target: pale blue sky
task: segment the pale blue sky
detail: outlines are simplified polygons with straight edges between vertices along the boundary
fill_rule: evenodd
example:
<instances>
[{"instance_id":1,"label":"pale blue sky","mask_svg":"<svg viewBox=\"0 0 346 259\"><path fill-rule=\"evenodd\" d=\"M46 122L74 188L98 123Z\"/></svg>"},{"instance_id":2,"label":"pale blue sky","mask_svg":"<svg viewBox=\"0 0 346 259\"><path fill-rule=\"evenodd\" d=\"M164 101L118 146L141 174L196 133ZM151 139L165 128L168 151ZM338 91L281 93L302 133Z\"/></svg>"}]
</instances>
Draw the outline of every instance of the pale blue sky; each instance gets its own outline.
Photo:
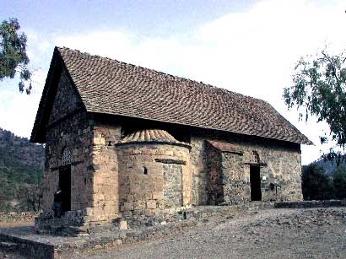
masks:
<instances>
[{"instance_id":1,"label":"pale blue sky","mask_svg":"<svg viewBox=\"0 0 346 259\"><path fill-rule=\"evenodd\" d=\"M8 1L0 0L0 18L13 17L17 17L20 21L24 28L39 29L43 33L59 33L68 31L72 33L89 30L114 28L128 30L140 34L152 36L163 35L167 35L178 32L184 33L203 23L213 20L227 13L240 11L249 7L254 0L187 0L115 0L111 1L51 0L47 1L39 0L35 1L21 0L12 0Z\"/></svg>"},{"instance_id":2,"label":"pale blue sky","mask_svg":"<svg viewBox=\"0 0 346 259\"><path fill-rule=\"evenodd\" d=\"M19 94L17 88L17 80L0 80L0 127L11 130L18 135L29 137L45 80L54 46L64 46L120 60L208 83L237 92L266 100L314 142L316 146L302 146L302 164L313 161L327 148L319 145L319 137L322 131L327 129L326 125L311 121L307 123L298 121L296 110L288 111L282 99L282 89L291 83L291 76L295 63L302 55L313 54L327 45L333 51L345 50L346 42L346 34L342 33L346 24L346 2L342 0L243 0L239 1L223 0L199 0L182 1L153 0L83 1L78 0L70 1L64 0L56 1L0 0L0 20L17 17L28 37L28 50L31 61L30 66L33 71L34 92L29 96Z\"/></svg>"}]
</instances>

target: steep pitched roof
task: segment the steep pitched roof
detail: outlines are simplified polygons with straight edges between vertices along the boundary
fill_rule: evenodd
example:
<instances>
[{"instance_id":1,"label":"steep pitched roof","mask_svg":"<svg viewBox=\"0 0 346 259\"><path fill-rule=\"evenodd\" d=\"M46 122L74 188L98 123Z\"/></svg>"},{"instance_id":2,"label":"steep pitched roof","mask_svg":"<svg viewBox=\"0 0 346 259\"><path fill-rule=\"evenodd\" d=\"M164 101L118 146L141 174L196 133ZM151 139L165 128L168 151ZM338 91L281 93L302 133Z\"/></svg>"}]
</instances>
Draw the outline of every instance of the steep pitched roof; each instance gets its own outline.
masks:
<instances>
[{"instance_id":1,"label":"steep pitched roof","mask_svg":"<svg viewBox=\"0 0 346 259\"><path fill-rule=\"evenodd\" d=\"M280 140L296 143L311 144L311 141L283 117L269 104L265 101L246 96L199 82L174 76L153 70L98 56L88 54L66 48L55 48L55 55L61 59L79 93L87 111L97 113L117 115L191 126L208 129L212 129L235 133ZM39 116L42 111L37 114L35 125L39 126ZM41 101L39 111L44 105L44 95ZM34 126L33 135L35 130Z\"/></svg>"}]
</instances>

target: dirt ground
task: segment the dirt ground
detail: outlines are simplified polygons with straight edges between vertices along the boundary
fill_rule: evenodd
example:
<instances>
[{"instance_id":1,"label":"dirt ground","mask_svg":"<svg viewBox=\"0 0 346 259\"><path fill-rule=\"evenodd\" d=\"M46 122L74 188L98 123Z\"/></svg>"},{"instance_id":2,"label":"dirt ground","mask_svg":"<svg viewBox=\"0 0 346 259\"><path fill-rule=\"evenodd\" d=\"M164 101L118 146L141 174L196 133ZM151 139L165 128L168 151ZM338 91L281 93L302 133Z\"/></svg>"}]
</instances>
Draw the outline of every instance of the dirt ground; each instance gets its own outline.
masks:
<instances>
[{"instance_id":1,"label":"dirt ground","mask_svg":"<svg viewBox=\"0 0 346 259\"><path fill-rule=\"evenodd\" d=\"M232 215L221 215L200 221L194 226L183 232L178 232L166 238L134 244L122 245L118 247L89 250L61 256L64 258L183 258L346 258L346 207L334 208L294 209L263 209L238 212ZM7 254L0 249L0 258L24 258L14 254ZM6 220L6 225L18 223L18 220ZM23 224L29 221L29 217L23 222L18 224Z\"/></svg>"},{"instance_id":2,"label":"dirt ground","mask_svg":"<svg viewBox=\"0 0 346 259\"><path fill-rule=\"evenodd\" d=\"M200 224L190 231L168 239L152 241L131 245L123 245L116 249L102 250L73 255L72 258L346 258L346 207L342 208L289 209L271 209L255 211L243 217L233 219L211 220Z\"/></svg>"},{"instance_id":3,"label":"dirt ground","mask_svg":"<svg viewBox=\"0 0 346 259\"><path fill-rule=\"evenodd\" d=\"M16 227L21 226L33 225L34 223L34 219L37 215L37 214L30 212L26 212L18 213L12 212L8 213L0 212L0 228Z\"/></svg>"}]
</instances>

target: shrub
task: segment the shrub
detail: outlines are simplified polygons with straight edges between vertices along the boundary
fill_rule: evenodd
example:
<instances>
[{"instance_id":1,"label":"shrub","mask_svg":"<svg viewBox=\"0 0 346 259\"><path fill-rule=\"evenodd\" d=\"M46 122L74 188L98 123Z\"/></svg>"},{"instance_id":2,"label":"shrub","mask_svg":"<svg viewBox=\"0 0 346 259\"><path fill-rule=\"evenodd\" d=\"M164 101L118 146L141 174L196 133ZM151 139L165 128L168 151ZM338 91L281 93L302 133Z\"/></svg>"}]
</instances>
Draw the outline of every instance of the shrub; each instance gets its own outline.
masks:
<instances>
[{"instance_id":1,"label":"shrub","mask_svg":"<svg viewBox=\"0 0 346 259\"><path fill-rule=\"evenodd\" d=\"M311 164L303 168L302 179L302 189L304 200L324 200L334 198L333 184L330 178L326 176L323 169L315 164Z\"/></svg>"},{"instance_id":2,"label":"shrub","mask_svg":"<svg viewBox=\"0 0 346 259\"><path fill-rule=\"evenodd\" d=\"M333 181L335 190L335 194L338 199L346 199L346 166L338 166L334 174L334 178Z\"/></svg>"}]
</instances>

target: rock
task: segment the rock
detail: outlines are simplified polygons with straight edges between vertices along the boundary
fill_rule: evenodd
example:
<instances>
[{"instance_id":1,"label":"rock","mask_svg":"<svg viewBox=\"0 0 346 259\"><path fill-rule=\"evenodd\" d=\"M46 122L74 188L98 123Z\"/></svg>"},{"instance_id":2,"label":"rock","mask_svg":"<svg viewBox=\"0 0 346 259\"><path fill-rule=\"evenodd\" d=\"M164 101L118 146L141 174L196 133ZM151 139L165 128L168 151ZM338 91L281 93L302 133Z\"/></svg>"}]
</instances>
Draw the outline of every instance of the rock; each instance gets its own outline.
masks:
<instances>
[{"instance_id":1,"label":"rock","mask_svg":"<svg viewBox=\"0 0 346 259\"><path fill-rule=\"evenodd\" d=\"M119 229L122 230L127 230L128 229L128 225L126 220L121 220L119 223Z\"/></svg>"},{"instance_id":2,"label":"rock","mask_svg":"<svg viewBox=\"0 0 346 259\"><path fill-rule=\"evenodd\" d=\"M98 244L97 245L96 244L94 248L97 249L102 249L102 246Z\"/></svg>"}]
</instances>

